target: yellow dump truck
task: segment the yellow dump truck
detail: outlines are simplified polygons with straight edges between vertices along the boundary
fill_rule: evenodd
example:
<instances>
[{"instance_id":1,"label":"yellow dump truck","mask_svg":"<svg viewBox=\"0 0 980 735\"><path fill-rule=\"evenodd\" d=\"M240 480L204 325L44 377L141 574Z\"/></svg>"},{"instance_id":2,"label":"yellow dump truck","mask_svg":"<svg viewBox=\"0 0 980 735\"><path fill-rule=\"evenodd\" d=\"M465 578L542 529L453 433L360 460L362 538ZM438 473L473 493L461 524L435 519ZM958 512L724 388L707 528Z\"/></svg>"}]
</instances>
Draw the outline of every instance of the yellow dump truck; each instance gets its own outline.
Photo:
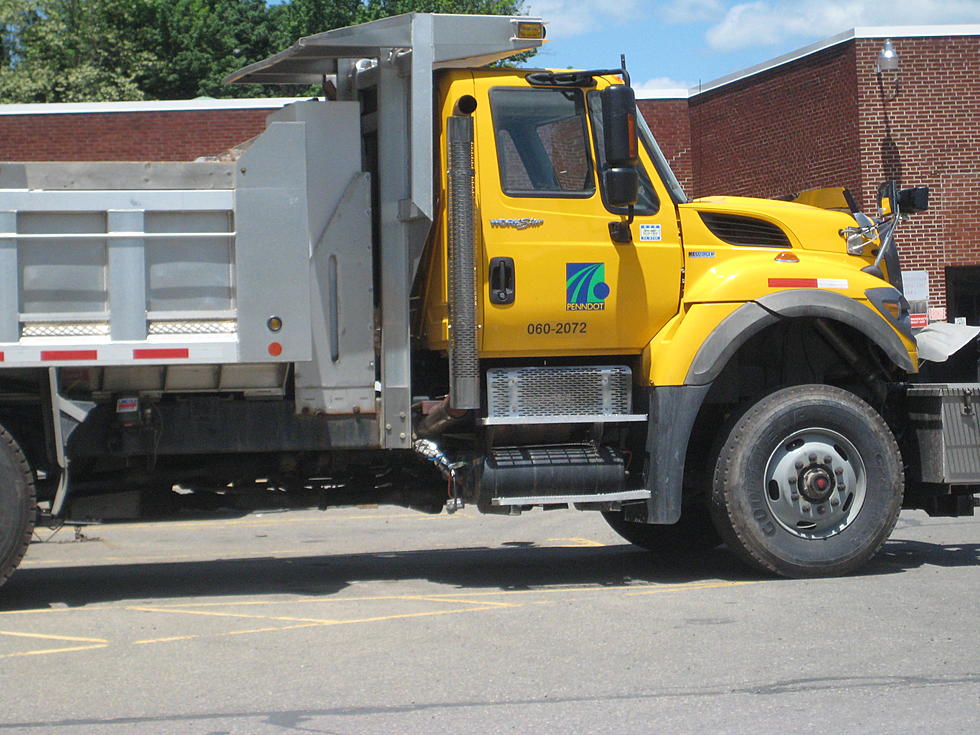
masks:
<instances>
[{"instance_id":1,"label":"yellow dump truck","mask_svg":"<svg viewBox=\"0 0 980 735\"><path fill-rule=\"evenodd\" d=\"M5 580L23 556L35 524L125 519L187 506L244 510L278 504L308 507L390 502L434 513L473 504L483 512L516 515L537 507L599 511L626 540L667 555L723 542L766 572L792 576L843 574L866 562L886 540L903 506L937 514L970 514L980 477L975 384L916 383L919 364L893 236L903 217L927 206L927 189L883 184L875 213L853 212L840 190L791 201L686 196L636 107L625 68L584 71L492 68L487 64L542 44L545 25L536 18L411 14L314 35L229 77L229 83L320 83L325 95L272 113L264 133L222 160L181 163L11 163L0 166L0 575Z\"/></svg>"}]
</instances>

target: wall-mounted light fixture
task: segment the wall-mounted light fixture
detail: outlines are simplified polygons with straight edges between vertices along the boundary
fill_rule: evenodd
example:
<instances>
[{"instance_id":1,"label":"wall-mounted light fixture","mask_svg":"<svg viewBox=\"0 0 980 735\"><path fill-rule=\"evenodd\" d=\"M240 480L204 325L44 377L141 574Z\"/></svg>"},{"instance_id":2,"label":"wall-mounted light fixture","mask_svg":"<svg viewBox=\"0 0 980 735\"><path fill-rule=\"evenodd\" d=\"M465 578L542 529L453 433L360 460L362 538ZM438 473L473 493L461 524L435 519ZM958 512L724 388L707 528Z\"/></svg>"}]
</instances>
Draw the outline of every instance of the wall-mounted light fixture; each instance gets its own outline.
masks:
<instances>
[{"instance_id":1,"label":"wall-mounted light fixture","mask_svg":"<svg viewBox=\"0 0 980 735\"><path fill-rule=\"evenodd\" d=\"M886 71L898 72L900 65L899 57L892 43L891 39L885 39L883 46L878 55L875 70L876 74L881 74Z\"/></svg>"},{"instance_id":2,"label":"wall-mounted light fixture","mask_svg":"<svg viewBox=\"0 0 980 735\"><path fill-rule=\"evenodd\" d=\"M897 97L901 89L899 72L900 66L899 56L893 45L891 39L885 39L882 47L878 54L875 66L875 72L884 102L889 102ZM890 73L891 77L889 84L886 73ZM886 91L886 83L891 89L890 93Z\"/></svg>"}]
</instances>

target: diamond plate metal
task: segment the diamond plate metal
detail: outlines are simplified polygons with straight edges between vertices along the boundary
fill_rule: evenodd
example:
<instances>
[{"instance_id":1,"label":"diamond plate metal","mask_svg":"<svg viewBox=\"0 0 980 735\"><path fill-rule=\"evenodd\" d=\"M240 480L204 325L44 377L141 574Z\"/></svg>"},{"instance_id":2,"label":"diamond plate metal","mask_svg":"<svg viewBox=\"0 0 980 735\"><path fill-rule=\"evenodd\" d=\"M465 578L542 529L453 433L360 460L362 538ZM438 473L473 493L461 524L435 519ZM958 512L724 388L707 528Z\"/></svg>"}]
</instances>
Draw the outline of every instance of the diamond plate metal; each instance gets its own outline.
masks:
<instances>
[{"instance_id":1,"label":"diamond plate metal","mask_svg":"<svg viewBox=\"0 0 980 735\"><path fill-rule=\"evenodd\" d=\"M233 320L214 320L194 321L175 320L171 321L156 321L150 322L148 332L152 335L198 334L229 334L237 332L237 323Z\"/></svg>"},{"instance_id":2,"label":"diamond plate metal","mask_svg":"<svg viewBox=\"0 0 980 735\"><path fill-rule=\"evenodd\" d=\"M631 413L632 393L631 370L625 366L547 367L494 368L487 371L488 391L488 417L510 417L602 415L625 415Z\"/></svg>"},{"instance_id":3,"label":"diamond plate metal","mask_svg":"<svg viewBox=\"0 0 980 735\"><path fill-rule=\"evenodd\" d=\"M63 337L86 336L106 336L110 334L110 325L106 322L89 322L73 323L69 322L39 323L25 323L21 330L21 337Z\"/></svg>"}]
</instances>

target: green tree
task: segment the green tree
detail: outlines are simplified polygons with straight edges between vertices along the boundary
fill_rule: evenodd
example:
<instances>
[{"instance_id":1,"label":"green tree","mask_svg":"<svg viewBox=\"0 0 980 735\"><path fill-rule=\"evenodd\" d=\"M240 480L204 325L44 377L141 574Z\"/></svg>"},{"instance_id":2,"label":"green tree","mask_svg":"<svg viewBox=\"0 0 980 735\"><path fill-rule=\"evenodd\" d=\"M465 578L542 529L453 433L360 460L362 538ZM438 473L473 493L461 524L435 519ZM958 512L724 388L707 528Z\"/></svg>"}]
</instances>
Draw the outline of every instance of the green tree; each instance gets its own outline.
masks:
<instances>
[{"instance_id":1,"label":"green tree","mask_svg":"<svg viewBox=\"0 0 980 735\"><path fill-rule=\"evenodd\" d=\"M149 7L143 0L24 0L10 3L14 11L13 23L4 25L17 38L5 42L5 63L0 72L0 102L50 102L92 100L142 99L144 95L139 84L139 78L153 60L153 54L146 49L142 32L150 18Z\"/></svg>"},{"instance_id":2,"label":"green tree","mask_svg":"<svg viewBox=\"0 0 980 735\"><path fill-rule=\"evenodd\" d=\"M237 69L266 57L279 49L276 24L279 14L267 6L265 0L149 0L153 7L153 22L148 34L149 49L155 58L154 63L145 69L140 78L141 87L149 99L176 99L203 96L258 96L268 94L268 90L250 85L223 86L222 79Z\"/></svg>"}]
</instances>

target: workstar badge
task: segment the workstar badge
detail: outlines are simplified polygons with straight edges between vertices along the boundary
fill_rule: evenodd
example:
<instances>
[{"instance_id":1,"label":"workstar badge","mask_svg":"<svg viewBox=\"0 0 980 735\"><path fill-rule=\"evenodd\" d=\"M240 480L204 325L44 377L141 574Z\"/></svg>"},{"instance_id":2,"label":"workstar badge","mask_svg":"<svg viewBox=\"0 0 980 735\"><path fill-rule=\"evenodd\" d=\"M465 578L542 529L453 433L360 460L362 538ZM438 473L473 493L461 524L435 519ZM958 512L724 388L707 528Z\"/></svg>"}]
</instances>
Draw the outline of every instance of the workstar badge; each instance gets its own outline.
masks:
<instances>
[{"instance_id":1,"label":"workstar badge","mask_svg":"<svg viewBox=\"0 0 980 735\"><path fill-rule=\"evenodd\" d=\"M605 301L611 293L610 288L605 281L605 263L566 263L566 311L601 311L605 309Z\"/></svg>"}]
</instances>

